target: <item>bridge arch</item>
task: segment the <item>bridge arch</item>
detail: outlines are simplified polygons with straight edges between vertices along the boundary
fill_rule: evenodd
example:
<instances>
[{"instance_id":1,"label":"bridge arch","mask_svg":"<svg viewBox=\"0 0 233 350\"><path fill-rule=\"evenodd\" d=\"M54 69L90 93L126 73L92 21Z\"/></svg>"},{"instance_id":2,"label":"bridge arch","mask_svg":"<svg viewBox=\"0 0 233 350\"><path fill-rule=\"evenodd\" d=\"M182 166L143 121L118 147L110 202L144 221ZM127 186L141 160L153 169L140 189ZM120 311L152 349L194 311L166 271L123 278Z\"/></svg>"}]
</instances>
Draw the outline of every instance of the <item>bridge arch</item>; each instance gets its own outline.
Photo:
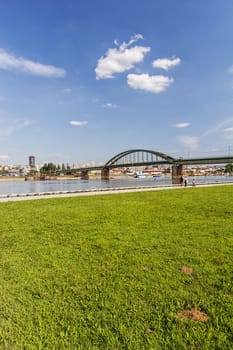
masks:
<instances>
[{"instance_id":1,"label":"bridge arch","mask_svg":"<svg viewBox=\"0 0 233 350\"><path fill-rule=\"evenodd\" d=\"M118 165L119 161L123 161L126 158L128 158L128 163L143 163L142 159L148 160L150 157L152 162L155 162L161 159L165 162L169 163L173 163L175 160L174 158L168 155L167 154L152 150L142 149L132 149L130 150L124 151L116 155L109 160L104 166L104 168L110 168ZM141 158L141 162L140 160L139 158Z\"/></svg>"}]
</instances>

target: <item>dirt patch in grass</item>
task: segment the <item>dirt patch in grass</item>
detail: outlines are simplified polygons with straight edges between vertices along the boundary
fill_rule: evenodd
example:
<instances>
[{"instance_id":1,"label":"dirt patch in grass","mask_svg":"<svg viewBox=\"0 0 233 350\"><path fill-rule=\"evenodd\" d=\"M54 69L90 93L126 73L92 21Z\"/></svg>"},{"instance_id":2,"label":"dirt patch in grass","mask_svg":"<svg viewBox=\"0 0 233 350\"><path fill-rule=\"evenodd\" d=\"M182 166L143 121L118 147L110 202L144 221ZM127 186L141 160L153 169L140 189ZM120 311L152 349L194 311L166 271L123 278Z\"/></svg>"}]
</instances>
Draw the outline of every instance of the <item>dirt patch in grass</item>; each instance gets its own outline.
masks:
<instances>
[{"instance_id":1,"label":"dirt patch in grass","mask_svg":"<svg viewBox=\"0 0 233 350\"><path fill-rule=\"evenodd\" d=\"M191 320L199 322L205 322L209 319L208 318L207 314L195 308L194 308L190 310L184 310L180 311L177 315L177 317L182 319Z\"/></svg>"},{"instance_id":2,"label":"dirt patch in grass","mask_svg":"<svg viewBox=\"0 0 233 350\"><path fill-rule=\"evenodd\" d=\"M151 270L152 269L148 266L144 266L141 268L141 272L142 271L146 272Z\"/></svg>"},{"instance_id":3,"label":"dirt patch in grass","mask_svg":"<svg viewBox=\"0 0 233 350\"><path fill-rule=\"evenodd\" d=\"M183 273L191 276L193 272L193 268L191 267L186 266L182 266L180 269L181 272Z\"/></svg>"}]
</instances>

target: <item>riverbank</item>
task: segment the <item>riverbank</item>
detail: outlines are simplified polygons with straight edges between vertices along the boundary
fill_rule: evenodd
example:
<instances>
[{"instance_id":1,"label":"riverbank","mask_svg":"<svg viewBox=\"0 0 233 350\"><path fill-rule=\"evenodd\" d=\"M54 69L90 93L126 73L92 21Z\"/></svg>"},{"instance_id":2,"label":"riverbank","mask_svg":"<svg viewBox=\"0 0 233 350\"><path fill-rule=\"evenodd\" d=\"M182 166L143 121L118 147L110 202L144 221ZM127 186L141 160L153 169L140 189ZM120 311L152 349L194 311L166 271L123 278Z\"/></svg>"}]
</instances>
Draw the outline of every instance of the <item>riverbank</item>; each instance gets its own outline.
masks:
<instances>
[{"instance_id":1,"label":"riverbank","mask_svg":"<svg viewBox=\"0 0 233 350\"><path fill-rule=\"evenodd\" d=\"M146 192L153 191L170 190L181 189L186 190L191 188L202 187L230 186L233 186L233 183L210 183L208 184L200 184L194 187L190 186L190 185L186 187L178 185L163 186L157 187L152 187L144 186L146 187L124 188L109 188L88 190L70 191L49 192L43 193L28 193L22 194L4 195L0 196L0 202L24 201L31 200L45 199L54 198L77 197L84 196L92 196L112 194L126 193L135 192Z\"/></svg>"},{"instance_id":2,"label":"riverbank","mask_svg":"<svg viewBox=\"0 0 233 350\"><path fill-rule=\"evenodd\" d=\"M0 176L0 182L3 181L23 181L25 180L25 176Z\"/></svg>"}]
</instances>

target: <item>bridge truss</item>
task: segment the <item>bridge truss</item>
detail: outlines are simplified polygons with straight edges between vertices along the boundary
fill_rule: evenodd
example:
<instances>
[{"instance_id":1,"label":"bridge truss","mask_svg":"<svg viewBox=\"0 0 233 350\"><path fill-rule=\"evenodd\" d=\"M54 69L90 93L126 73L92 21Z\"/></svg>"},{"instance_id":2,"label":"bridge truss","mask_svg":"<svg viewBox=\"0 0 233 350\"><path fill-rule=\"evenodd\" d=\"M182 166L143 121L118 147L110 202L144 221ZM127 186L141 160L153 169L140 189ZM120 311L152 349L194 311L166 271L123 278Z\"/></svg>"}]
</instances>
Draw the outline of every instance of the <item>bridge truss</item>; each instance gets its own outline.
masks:
<instances>
[{"instance_id":1,"label":"bridge truss","mask_svg":"<svg viewBox=\"0 0 233 350\"><path fill-rule=\"evenodd\" d=\"M128 150L120 153L111 158L104 166L104 168L109 168L107 169L118 167L124 167L139 166L143 165L162 164L170 164L174 163L175 159L168 155L163 153L151 150L139 149L131 149L133 150Z\"/></svg>"}]
</instances>

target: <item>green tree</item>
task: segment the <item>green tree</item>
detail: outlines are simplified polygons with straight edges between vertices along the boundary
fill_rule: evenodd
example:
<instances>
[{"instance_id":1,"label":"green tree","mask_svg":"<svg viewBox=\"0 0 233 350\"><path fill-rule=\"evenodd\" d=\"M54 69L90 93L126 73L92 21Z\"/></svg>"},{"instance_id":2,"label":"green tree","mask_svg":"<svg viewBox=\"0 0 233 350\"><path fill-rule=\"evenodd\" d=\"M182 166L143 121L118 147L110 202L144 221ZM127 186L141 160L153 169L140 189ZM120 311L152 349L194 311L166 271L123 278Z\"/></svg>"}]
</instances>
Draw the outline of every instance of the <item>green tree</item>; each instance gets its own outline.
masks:
<instances>
[{"instance_id":1,"label":"green tree","mask_svg":"<svg viewBox=\"0 0 233 350\"><path fill-rule=\"evenodd\" d=\"M50 163L46 163L41 167L40 172L43 174L54 174L56 170L56 165L51 162Z\"/></svg>"},{"instance_id":2,"label":"green tree","mask_svg":"<svg viewBox=\"0 0 233 350\"><path fill-rule=\"evenodd\" d=\"M171 169L172 168L168 167L164 169L164 174L170 174L171 173Z\"/></svg>"},{"instance_id":3,"label":"green tree","mask_svg":"<svg viewBox=\"0 0 233 350\"><path fill-rule=\"evenodd\" d=\"M231 162L229 165L228 163L225 167L225 173L232 173L233 171L233 165Z\"/></svg>"}]
</instances>

